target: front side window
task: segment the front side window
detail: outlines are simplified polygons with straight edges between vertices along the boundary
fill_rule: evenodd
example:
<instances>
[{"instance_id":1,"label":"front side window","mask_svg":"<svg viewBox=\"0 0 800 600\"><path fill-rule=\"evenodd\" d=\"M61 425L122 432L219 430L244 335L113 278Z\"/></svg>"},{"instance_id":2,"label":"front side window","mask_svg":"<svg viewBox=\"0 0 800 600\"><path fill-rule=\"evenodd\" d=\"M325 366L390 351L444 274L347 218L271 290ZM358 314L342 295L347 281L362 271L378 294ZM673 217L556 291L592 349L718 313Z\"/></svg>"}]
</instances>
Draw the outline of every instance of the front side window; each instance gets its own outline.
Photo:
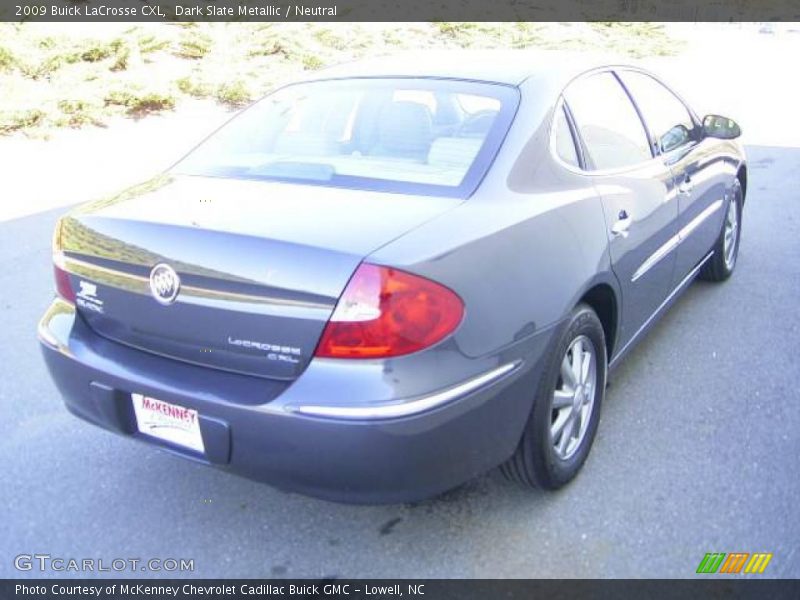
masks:
<instances>
[{"instance_id":1,"label":"front side window","mask_svg":"<svg viewBox=\"0 0 800 600\"><path fill-rule=\"evenodd\" d=\"M288 86L263 99L234 119L203 143L175 168L180 173L237 178L273 180L375 190L465 196L473 191L491 162L512 120L518 101L518 90L508 86L450 80L400 79L369 79L365 78L311 82Z\"/></svg>"},{"instance_id":2,"label":"front side window","mask_svg":"<svg viewBox=\"0 0 800 600\"><path fill-rule=\"evenodd\" d=\"M579 79L567 88L564 95L584 143L591 165L596 169L614 169L632 166L650 159L652 156L644 127L629 97L613 74L604 72Z\"/></svg>"},{"instance_id":3,"label":"front side window","mask_svg":"<svg viewBox=\"0 0 800 600\"><path fill-rule=\"evenodd\" d=\"M635 100L650 131L654 136L662 152L669 152L693 140L694 122L686 106L667 88L652 77L643 73L632 71L623 71L618 74Z\"/></svg>"}]
</instances>

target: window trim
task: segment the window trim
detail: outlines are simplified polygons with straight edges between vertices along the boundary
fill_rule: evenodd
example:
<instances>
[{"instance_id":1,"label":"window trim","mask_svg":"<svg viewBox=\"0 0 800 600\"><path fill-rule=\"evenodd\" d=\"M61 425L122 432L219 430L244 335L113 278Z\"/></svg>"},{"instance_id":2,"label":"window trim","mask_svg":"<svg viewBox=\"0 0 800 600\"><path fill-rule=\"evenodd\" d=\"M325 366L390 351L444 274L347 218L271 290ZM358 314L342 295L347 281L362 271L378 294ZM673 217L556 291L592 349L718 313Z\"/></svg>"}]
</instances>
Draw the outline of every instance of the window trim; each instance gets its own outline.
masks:
<instances>
[{"instance_id":1,"label":"window trim","mask_svg":"<svg viewBox=\"0 0 800 600\"><path fill-rule=\"evenodd\" d=\"M682 97L661 79L655 75L643 69L634 67L616 67L612 70L617 79L626 91L629 97L636 107L642 121L645 125L649 140L655 156L671 156L679 150L685 150L699 143L696 133L701 124L700 120L695 112ZM650 78L659 84L681 104L687 112L693 125L692 135L688 141L666 152L662 151L659 141L652 134L635 97L619 74L624 72L636 73Z\"/></svg>"},{"instance_id":2,"label":"window trim","mask_svg":"<svg viewBox=\"0 0 800 600\"><path fill-rule=\"evenodd\" d=\"M622 174L641 169L651 164L657 160L663 164L663 158L672 156L678 150L687 148L685 144L666 153L661 153L660 148L654 153L652 137L640 111L638 104L616 73L618 71L624 71L637 72L651 77L664 86L685 106L696 127L700 122L695 112L683 98L662 80L647 70L638 67L625 65L609 65L585 71L568 81L559 94L551 119L549 141L551 157L563 168L575 174L590 176L600 176ZM577 81L606 72L610 73L617 81L633 105L636 112L639 117L645 132L651 152L651 158L632 165L607 169L597 169L592 165L585 147L585 143L580 133L568 103L564 95L564 91ZM561 105L565 106L570 122L572 135L578 140L578 147L583 157L583 167L577 168L568 164L559 157L555 149L555 117L557 110ZM693 142L699 143L698 139Z\"/></svg>"},{"instance_id":3,"label":"window trim","mask_svg":"<svg viewBox=\"0 0 800 600\"><path fill-rule=\"evenodd\" d=\"M644 130L651 156L653 158L659 155L659 150L658 145L655 141L649 125L645 119L641 110L633 95L624 83L616 70L612 70L611 73L621 87L631 103L637 115Z\"/></svg>"},{"instance_id":4,"label":"window trim","mask_svg":"<svg viewBox=\"0 0 800 600\"><path fill-rule=\"evenodd\" d=\"M582 142L577 135L576 128L572 114L563 96L559 96L552 118L550 141L551 151L554 158L562 165L570 169L580 169L582 173L587 165ZM557 148L557 120L559 117L559 112L563 115L566 121L570 136L578 163L577 167L564 160L559 154Z\"/></svg>"},{"instance_id":5,"label":"window trim","mask_svg":"<svg viewBox=\"0 0 800 600\"><path fill-rule=\"evenodd\" d=\"M614 78L618 85L622 85L614 72L614 66L604 66L587 71L575 77L566 84L559 95L559 102L566 106L573 121L573 134L580 141L579 145L584 156L584 168L576 169L559 158L555 152L555 119L551 119L551 151L556 160L565 168L575 173L586 175L608 175L624 173L640 169L657 158L653 153L648 130L642 121L637 105L631 100L626 88L622 86L622 91L631 102L643 128L651 155L651 158L630 165L605 169L597 169L591 162L590 156L586 150L586 145L575 120L569 104L564 96L564 91L577 82L586 78L604 73L608 73Z\"/></svg>"},{"instance_id":6,"label":"window trim","mask_svg":"<svg viewBox=\"0 0 800 600\"><path fill-rule=\"evenodd\" d=\"M584 146L582 138L578 134L577 125L573 114L570 107L562 97L562 109L564 112L567 119L573 141L576 147L576 151L578 155L580 167L585 169L588 162L588 152Z\"/></svg>"}]
</instances>

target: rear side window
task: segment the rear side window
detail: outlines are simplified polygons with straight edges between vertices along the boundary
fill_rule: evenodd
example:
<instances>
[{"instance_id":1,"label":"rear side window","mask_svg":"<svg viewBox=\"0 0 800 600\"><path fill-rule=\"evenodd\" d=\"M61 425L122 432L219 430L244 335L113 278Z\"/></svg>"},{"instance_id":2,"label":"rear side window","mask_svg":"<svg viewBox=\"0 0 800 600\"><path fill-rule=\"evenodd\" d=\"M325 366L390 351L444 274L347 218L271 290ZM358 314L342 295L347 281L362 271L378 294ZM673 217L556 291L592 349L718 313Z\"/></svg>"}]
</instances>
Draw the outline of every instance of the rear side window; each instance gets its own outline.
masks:
<instances>
[{"instance_id":1,"label":"rear side window","mask_svg":"<svg viewBox=\"0 0 800 600\"><path fill-rule=\"evenodd\" d=\"M629 97L613 74L605 72L580 79L569 86L564 95L572 113L593 167L597 169L612 169L628 167L649 160L652 156L644 127Z\"/></svg>"},{"instance_id":2,"label":"rear side window","mask_svg":"<svg viewBox=\"0 0 800 600\"><path fill-rule=\"evenodd\" d=\"M563 105L556 112L554 125L555 145L556 152L559 158L566 163L575 167L579 167L579 162L575 144L569 124L566 115Z\"/></svg>"},{"instance_id":3,"label":"rear side window","mask_svg":"<svg viewBox=\"0 0 800 600\"><path fill-rule=\"evenodd\" d=\"M650 131L654 136L662 152L668 152L693 140L694 122L686 106L665 86L650 76L639 72L623 71L618 74L635 100Z\"/></svg>"}]
</instances>

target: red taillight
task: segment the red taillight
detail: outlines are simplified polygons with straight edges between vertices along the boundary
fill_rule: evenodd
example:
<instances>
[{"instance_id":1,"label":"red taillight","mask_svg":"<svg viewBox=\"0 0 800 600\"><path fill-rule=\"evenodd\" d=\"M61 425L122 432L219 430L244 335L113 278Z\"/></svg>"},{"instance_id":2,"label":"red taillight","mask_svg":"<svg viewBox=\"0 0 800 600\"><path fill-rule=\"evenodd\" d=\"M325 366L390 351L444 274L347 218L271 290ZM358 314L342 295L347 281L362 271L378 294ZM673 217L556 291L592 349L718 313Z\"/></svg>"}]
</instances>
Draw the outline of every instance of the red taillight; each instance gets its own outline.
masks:
<instances>
[{"instance_id":1,"label":"red taillight","mask_svg":"<svg viewBox=\"0 0 800 600\"><path fill-rule=\"evenodd\" d=\"M68 301L74 304L76 298L70 282L68 273L56 264L54 267L54 273L56 286L56 290L59 296Z\"/></svg>"},{"instance_id":2,"label":"red taillight","mask_svg":"<svg viewBox=\"0 0 800 600\"><path fill-rule=\"evenodd\" d=\"M461 299L451 290L430 280L395 269L367 264L361 264L345 289L330 320L326 326L315 354L319 357L338 358L382 358L408 354L433 345L455 330L462 320L464 309Z\"/></svg>"}]
</instances>

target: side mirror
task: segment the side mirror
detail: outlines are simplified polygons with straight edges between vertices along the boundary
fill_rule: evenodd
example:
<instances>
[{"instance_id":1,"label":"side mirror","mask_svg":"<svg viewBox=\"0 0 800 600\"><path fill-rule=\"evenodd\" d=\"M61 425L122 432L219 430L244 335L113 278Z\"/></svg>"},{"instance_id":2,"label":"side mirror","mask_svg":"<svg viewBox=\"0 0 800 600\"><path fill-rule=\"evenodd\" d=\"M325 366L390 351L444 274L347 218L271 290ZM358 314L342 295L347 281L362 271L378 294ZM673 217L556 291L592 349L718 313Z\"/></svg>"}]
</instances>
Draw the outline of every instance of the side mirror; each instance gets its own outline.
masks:
<instances>
[{"instance_id":1,"label":"side mirror","mask_svg":"<svg viewBox=\"0 0 800 600\"><path fill-rule=\"evenodd\" d=\"M736 122L729 118L717 115L707 115L703 118L702 125L703 133L704 137L711 137L721 139L734 139L741 136L741 128Z\"/></svg>"},{"instance_id":2,"label":"side mirror","mask_svg":"<svg viewBox=\"0 0 800 600\"><path fill-rule=\"evenodd\" d=\"M682 124L677 124L669 130L660 138L659 142L662 152L668 152L685 144L692 139L692 132Z\"/></svg>"}]
</instances>

